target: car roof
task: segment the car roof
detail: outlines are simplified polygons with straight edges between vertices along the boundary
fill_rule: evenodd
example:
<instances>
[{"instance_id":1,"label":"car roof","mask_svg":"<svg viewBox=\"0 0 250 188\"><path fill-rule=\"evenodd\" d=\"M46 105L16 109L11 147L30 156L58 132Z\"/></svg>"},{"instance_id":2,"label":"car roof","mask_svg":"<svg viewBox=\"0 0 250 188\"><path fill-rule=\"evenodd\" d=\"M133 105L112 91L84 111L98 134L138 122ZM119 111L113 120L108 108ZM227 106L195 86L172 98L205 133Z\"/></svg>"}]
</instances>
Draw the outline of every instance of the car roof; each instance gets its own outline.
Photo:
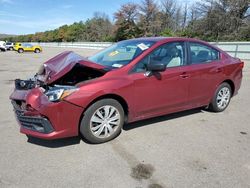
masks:
<instances>
[{"instance_id":1,"label":"car roof","mask_svg":"<svg viewBox=\"0 0 250 188\"><path fill-rule=\"evenodd\" d=\"M168 38L170 37L142 37L140 38L128 39L132 41L134 40L137 41L149 41L156 42L167 39Z\"/></svg>"},{"instance_id":2,"label":"car roof","mask_svg":"<svg viewBox=\"0 0 250 188\"><path fill-rule=\"evenodd\" d=\"M194 38L178 37L140 37L142 38L137 38L126 40L129 41L149 41L157 43L161 43L170 42L178 41L193 42L201 43L208 46L213 48L217 50L222 52L222 50L215 46L208 43L208 42Z\"/></svg>"},{"instance_id":3,"label":"car roof","mask_svg":"<svg viewBox=\"0 0 250 188\"><path fill-rule=\"evenodd\" d=\"M200 42L204 42L202 43L206 42L198 39L193 38L179 37L143 37L139 38L130 39L128 40L144 41L149 41L156 42L165 41L172 40L170 41L179 40L187 41Z\"/></svg>"}]
</instances>

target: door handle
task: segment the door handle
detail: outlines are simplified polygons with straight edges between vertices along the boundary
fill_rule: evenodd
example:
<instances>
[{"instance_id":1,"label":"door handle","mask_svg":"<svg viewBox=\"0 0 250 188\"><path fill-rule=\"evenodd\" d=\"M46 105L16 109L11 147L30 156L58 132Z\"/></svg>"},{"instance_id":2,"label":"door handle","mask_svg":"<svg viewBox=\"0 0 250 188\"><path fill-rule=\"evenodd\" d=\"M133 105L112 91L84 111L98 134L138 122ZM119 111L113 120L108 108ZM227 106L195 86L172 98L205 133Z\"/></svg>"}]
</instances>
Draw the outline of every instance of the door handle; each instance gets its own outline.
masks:
<instances>
[{"instance_id":1,"label":"door handle","mask_svg":"<svg viewBox=\"0 0 250 188\"><path fill-rule=\"evenodd\" d=\"M184 79L191 77L190 76L190 75L185 72L184 72L179 76Z\"/></svg>"}]
</instances>

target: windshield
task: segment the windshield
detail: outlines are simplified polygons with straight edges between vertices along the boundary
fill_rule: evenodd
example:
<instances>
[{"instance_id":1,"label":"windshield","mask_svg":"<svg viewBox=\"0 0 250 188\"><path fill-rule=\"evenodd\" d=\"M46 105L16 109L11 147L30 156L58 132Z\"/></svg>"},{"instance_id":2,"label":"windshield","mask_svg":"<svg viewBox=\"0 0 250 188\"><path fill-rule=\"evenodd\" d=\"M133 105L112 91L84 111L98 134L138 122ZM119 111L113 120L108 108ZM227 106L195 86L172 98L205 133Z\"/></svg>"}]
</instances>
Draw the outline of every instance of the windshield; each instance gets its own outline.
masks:
<instances>
[{"instance_id":1,"label":"windshield","mask_svg":"<svg viewBox=\"0 0 250 188\"><path fill-rule=\"evenodd\" d=\"M100 52L89 58L89 60L98 64L100 64L104 66L107 66L113 69L114 68L120 68L128 64L134 59L138 56L144 51L151 47L155 42L151 41L133 40L129 40L131 41L123 41L115 44Z\"/></svg>"}]
</instances>

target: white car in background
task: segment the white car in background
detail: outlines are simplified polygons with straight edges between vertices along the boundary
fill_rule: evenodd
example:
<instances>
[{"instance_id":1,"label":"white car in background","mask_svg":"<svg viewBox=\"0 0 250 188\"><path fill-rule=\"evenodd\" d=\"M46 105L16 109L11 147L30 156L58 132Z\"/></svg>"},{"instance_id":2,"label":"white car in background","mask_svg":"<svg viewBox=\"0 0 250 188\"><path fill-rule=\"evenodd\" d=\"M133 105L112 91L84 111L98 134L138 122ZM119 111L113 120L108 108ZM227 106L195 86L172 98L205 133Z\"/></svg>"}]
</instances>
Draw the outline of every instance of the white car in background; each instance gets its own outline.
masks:
<instances>
[{"instance_id":1,"label":"white car in background","mask_svg":"<svg viewBox=\"0 0 250 188\"><path fill-rule=\"evenodd\" d=\"M13 50L14 48L15 43L11 42L6 42L6 46L7 50Z\"/></svg>"},{"instance_id":2,"label":"white car in background","mask_svg":"<svg viewBox=\"0 0 250 188\"><path fill-rule=\"evenodd\" d=\"M5 41L0 41L0 51L6 51L7 50Z\"/></svg>"}]
</instances>

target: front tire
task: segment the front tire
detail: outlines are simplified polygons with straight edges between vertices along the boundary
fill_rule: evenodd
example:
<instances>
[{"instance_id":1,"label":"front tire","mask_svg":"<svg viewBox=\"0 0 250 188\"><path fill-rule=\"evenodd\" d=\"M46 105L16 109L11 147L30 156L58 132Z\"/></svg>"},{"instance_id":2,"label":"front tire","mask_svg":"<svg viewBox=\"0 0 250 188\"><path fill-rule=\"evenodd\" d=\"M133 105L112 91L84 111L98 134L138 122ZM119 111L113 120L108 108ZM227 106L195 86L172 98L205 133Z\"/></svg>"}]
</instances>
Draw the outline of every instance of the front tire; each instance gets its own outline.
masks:
<instances>
[{"instance_id":1,"label":"front tire","mask_svg":"<svg viewBox=\"0 0 250 188\"><path fill-rule=\"evenodd\" d=\"M232 95L232 91L231 86L227 83L224 82L218 87L212 100L212 101L209 106L209 109L214 112L221 112L225 110L228 106L230 102Z\"/></svg>"},{"instance_id":2,"label":"front tire","mask_svg":"<svg viewBox=\"0 0 250 188\"><path fill-rule=\"evenodd\" d=\"M123 108L119 102L113 99L102 99L91 105L85 112L80 125L80 132L84 138L84 139L90 143L97 144L106 142L111 140L118 136L120 134L122 127L124 123L124 112Z\"/></svg>"},{"instance_id":3,"label":"front tire","mask_svg":"<svg viewBox=\"0 0 250 188\"><path fill-rule=\"evenodd\" d=\"M18 48L18 53L23 53L24 51L24 50L20 48L19 50Z\"/></svg>"}]
</instances>

